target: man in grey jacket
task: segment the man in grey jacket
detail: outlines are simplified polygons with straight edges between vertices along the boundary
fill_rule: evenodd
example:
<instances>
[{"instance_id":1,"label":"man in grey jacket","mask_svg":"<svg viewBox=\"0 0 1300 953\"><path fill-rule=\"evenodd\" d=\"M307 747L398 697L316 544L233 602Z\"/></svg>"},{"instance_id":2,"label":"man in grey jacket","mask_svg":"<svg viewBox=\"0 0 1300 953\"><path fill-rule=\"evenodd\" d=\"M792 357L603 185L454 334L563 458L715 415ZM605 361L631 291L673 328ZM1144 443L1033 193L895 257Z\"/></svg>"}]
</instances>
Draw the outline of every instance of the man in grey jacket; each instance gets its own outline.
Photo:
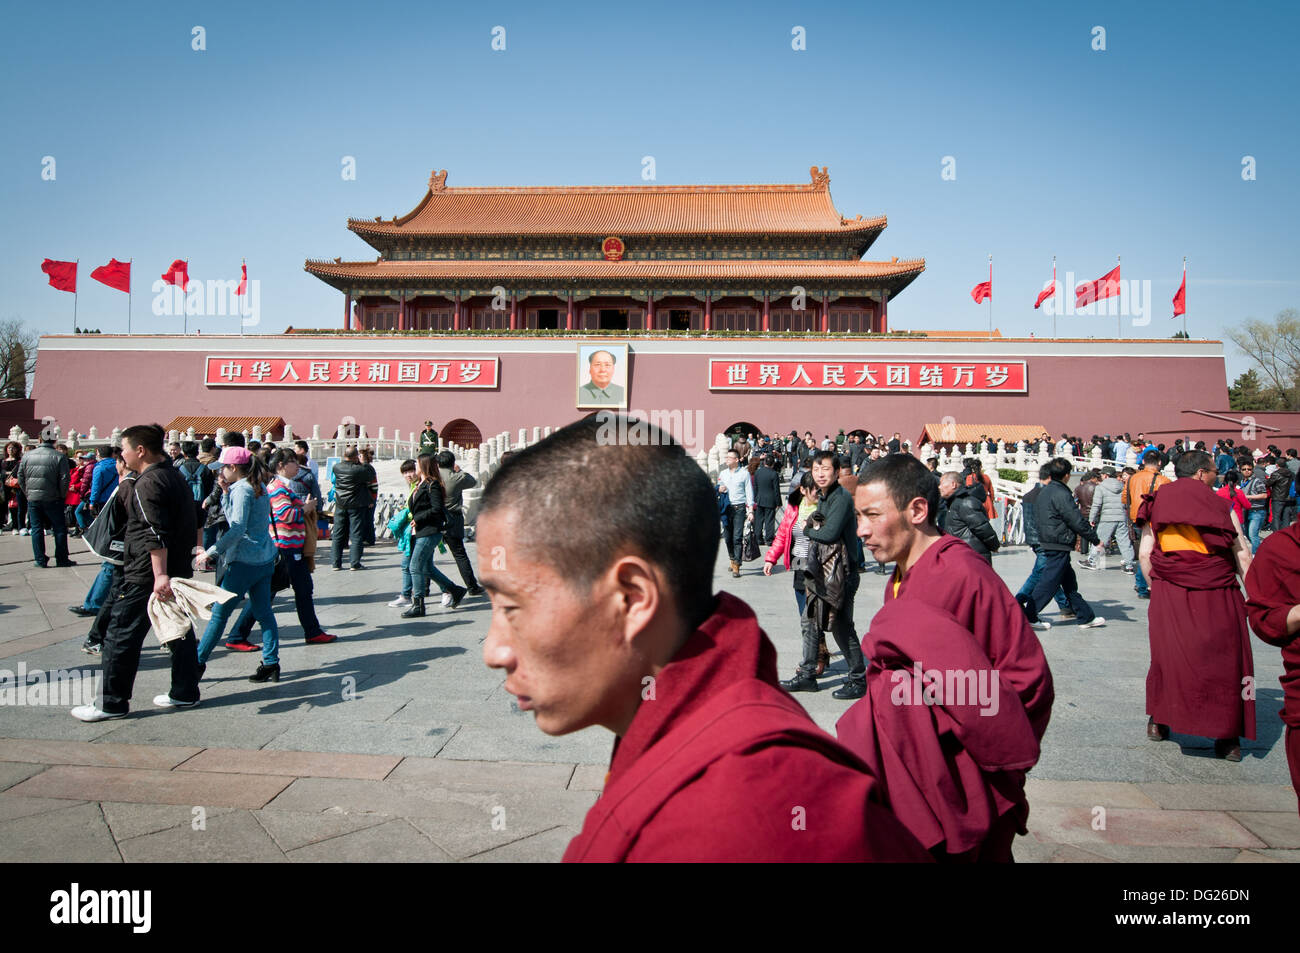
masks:
<instances>
[{"instance_id":1,"label":"man in grey jacket","mask_svg":"<svg viewBox=\"0 0 1300 953\"><path fill-rule=\"evenodd\" d=\"M1100 569L1105 552L1111 538L1116 538L1121 554L1123 572L1134 574L1135 554L1129 532L1129 522L1127 509L1122 499L1123 486L1114 468L1106 467L1100 472L1103 478L1094 491L1088 519L1095 528L1101 542L1087 558L1078 563L1085 569L1094 570Z\"/></svg>"},{"instance_id":2,"label":"man in grey jacket","mask_svg":"<svg viewBox=\"0 0 1300 953\"><path fill-rule=\"evenodd\" d=\"M1074 571L1070 559L1077 537L1082 536L1095 546L1101 542L1082 514L1065 482L1073 469L1069 460L1059 457L1046 464L1050 481L1042 487L1035 501L1035 513L1040 547L1045 557L1045 566L1041 577L1028 597L1019 600L1032 627L1040 631L1050 629L1050 624L1039 619L1038 612L1045 607L1059 587L1063 587L1082 629L1104 626L1106 620L1096 615L1079 593Z\"/></svg>"},{"instance_id":3,"label":"man in grey jacket","mask_svg":"<svg viewBox=\"0 0 1300 953\"><path fill-rule=\"evenodd\" d=\"M48 564L44 536L47 529L54 534L56 567L68 567L77 565L69 557L64 503L70 486L70 468L68 458L56 450L53 439L47 439L39 447L22 456L17 473L19 488L28 499L28 511L31 524L31 540L35 564L39 568L47 568Z\"/></svg>"},{"instance_id":4,"label":"man in grey jacket","mask_svg":"<svg viewBox=\"0 0 1300 953\"><path fill-rule=\"evenodd\" d=\"M440 477L445 491L444 505L446 520L443 537L455 560L460 574L470 596L482 595L484 591L476 579L472 564L467 556L464 544L464 522L463 493L477 485L475 478L461 470L452 452L443 449L437 456ZM446 605L451 605L451 594L444 595Z\"/></svg>"}]
</instances>

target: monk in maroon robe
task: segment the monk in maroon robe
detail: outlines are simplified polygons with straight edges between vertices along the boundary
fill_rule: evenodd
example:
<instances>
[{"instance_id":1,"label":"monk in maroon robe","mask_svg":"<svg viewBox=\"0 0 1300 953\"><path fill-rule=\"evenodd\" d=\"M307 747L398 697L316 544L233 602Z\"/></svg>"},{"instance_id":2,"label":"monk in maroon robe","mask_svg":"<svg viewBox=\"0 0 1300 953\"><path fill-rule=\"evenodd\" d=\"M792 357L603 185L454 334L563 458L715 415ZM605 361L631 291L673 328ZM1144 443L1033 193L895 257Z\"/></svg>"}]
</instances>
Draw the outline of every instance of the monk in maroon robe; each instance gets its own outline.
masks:
<instances>
[{"instance_id":1,"label":"monk in maroon robe","mask_svg":"<svg viewBox=\"0 0 1300 953\"><path fill-rule=\"evenodd\" d=\"M929 618L925 608L939 609L965 630L999 677L1005 705L1019 706L1026 718L1036 747L1046 730L1054 697L1052 676L1042 647L1015 598L995 571L965 543L938 530L934 522L938 506L938 482L922 463L907 455L891 455L871 465L861 477L855 497L859 538L879 564L895 563L894 576L886 583L885 609L897 602L905 608L915 607L917 618ZM908 827L940 859L966 861L1012 861L1011 847L1016 833L1025 834L1029 807L1024 791L1025 773L1037 759L1037 751L1027 764L987 764L978 785L967 775L969 789L951 785L923 791L935 817L950 819L939 827L957 836L932 839L933 828ZM945 664L934 664L920 647L900 646L905 656L921 663L924 669L945 669ZM851 749L861 752L860 741L848 737L841 722L837 734ZM987 815L979 815L970 808L968 801L992 804ZM899 808L900 817L907 823L907 810ZM884 657L873 662L879 667L887 662Z\"/></svg>"},{"instance_id":2,"label":"monk in maroon robe","mask_svg":"<svg viewBox=\"0 0 1300 953\"><path fill-rule=\"evenodd\" d=\"M1285 673L1280 680L1284 693L1284 705L1280 713L1286 728L1286 751L1293 784L1300 798L1300 639L1296 639L1300 631L1300 523L1296 523L1284 530L1276 531L1264 540L1254 557L1245 578L1247 598L1246 606L1250 625L1256 635L1267 643L1281 647Z\"/></svg>"},{"instance_id":3,"label":"monk in maroon robe","mask_svg":"<svg viewBox=\"0 0 1300 953\"><path fill-rule=\"evenodd\" d=\"M884 804L880 785L858 758L822 731L778 683L775 650L746 604L712 588L720 531L714 491L706 476L671 437L649 426L637 441L609 439L610 420L594 414L517 453L496 472L486 489L478 519L479 576L492 598L493 615L483 651L486 664L505 673L504 688L547 734L561 735L599 724L617 736L604 791L564 856L569 861L929 861L930 857Z\"/></svg>"},{"instance_id":4,"label":"monk in maroon robe","mask_svg":"<svg viewBox=\"0 0 1300 953\"><path fill-rule=\"evenodd\" d=\"M1211 488L1217 474L1212 458L1201 450L1182 453L1175 465L1176 480L1143 497L1137 519L1143 526L1139 560L1152 588L1148 614L1151 661L1146 684L1149 739L1166 741L1171 731L1215 739L1215 756L1240 762L1240 737L1256 738L1252 656L1238 574L1245 575L1250 563L1249 545L1227 500L1216 495Z\"/></svg>"},{"instance_id":5,"label":"monk in maroon robe","mask_svg":"<svg viewBox=\"0 0 1300 953\"><path fill-rule=\"evenodd\" d=\"M796 701L778 685L775 650L747 605L723 592L716 610L655 678L655 698L642 704L626 733L617 740L603 794L587 815L581 834L569 844L564 861L797 861L810 862L929 859L884 803L883 790L861 761L819 728Z\"/></svg>"},{"instance_id":6,"label":"monk in maroon robe","mask_svg":"<svg viewBox=\"0 0 1300 953\"><path fill-rule=\"evenodd\" d=\"M1011 861L1010 840L1023 823L1025 773L1040 757L1040 743L1021 700L969 631L946 612L918 600L893 599L876 615L862 645L871 662L867 672L867 695L853 705L837 724L837 734L884 783L890 808L921 843L947 860Z\"/></svg>"}]
</instances>

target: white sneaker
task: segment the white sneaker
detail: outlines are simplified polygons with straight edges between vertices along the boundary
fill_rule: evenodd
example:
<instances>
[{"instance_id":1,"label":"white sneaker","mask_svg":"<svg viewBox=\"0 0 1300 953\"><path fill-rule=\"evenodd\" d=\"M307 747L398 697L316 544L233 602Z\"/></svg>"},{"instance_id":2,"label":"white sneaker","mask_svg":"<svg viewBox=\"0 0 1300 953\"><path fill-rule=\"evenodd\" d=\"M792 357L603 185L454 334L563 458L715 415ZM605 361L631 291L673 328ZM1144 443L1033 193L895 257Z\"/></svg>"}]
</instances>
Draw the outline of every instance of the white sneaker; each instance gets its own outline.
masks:
<instances>
[{"instance_id":1,"label":"white sneaker","mask_svg":"<svg viewBox=\"0 0 1300 953\"><path fill-rule=\"evenodd\" d=\"M184 702L175 700L168 694L154 696L153 702L156 707L165 708L175 708L180 709L196 707L200 701Z\"/></svg>"},{"instance_id":2,"label":"white sneaker","mask_svg":"<svg viewBox=\"0 0 1300 953\"><path fill-rule=\"evenodd\" d=\"M452 594L448 592L449 593L443 593L441 599L441 607L450 607L453 600Z\"/></svg>"},{"instance_id":3,"label":"white sneaker","mask_svg":"<svg viewBox=\"0 0 1300 953\"><path fill-rule=\"evenodd\" d=\"M30 530L25 528L21 530L20 535L25 536L30 536Z\"/></svg>"},{"instance_id":4,"label":"white sneaker","mask_svg":"<svg viewBox=\"0 0 1300 953\"><path fill-rule=\"evenodd\" d=\"M69 714L83 722L96 722L127 717L125 713L107 713L93 704L74 707Z\"/></svg>"},{"instance_id":5,"label":"white sneaker","mask_svg":"<svg viewBox=\"0 0 1300 953\"><path fill-rule=\"evenodd\" d=\"M387 605L394 608L410 608L414 603L407 597L399 595L396 599L390 601Z\"/></svg>"},{"instance_id":6,"label":"white sneaker","mask_svg":"<svg viewBox=\"0 0 1300 953\"><path fill-rule=\"evenodd\" d=\"M1091 621L1080 626L1080 628L1094 628L1106 626L1106 620L1101 617L1095 617Z\"/></svg>"},{"instance_id":7,"label":"white sneaker","mask_svg":"<svg viewBox=\"0 0 1300 953\"><path fill-rule=\"evenodd\" d=\"M1039 621L1030 623L1031 627L1032 628L1037 631L1048 631L1051 627L1051 623L1041 620Z\"/></svg>"}]
</instances>

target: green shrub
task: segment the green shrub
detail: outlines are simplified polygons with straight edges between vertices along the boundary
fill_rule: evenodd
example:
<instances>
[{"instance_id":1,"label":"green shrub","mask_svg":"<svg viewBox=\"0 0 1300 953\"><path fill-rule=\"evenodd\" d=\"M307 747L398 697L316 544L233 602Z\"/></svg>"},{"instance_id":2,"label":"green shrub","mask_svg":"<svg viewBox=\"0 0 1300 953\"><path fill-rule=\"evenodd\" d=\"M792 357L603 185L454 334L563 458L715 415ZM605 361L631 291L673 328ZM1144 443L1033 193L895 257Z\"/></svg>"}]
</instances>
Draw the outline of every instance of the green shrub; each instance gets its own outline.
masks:
<instances>
[{"instance_id":1,"label":"green shrub","mask_svg":"<svg viewBox=\"0 0 1300 953\"><path fill-rule=\"evenodd\" d=\"M1022 484L1028 481L1028 472L1021 470L1007 468L998 470L998 477L1003 480L1009 482L1021 483Z\"/></svg>"}]
</instances>

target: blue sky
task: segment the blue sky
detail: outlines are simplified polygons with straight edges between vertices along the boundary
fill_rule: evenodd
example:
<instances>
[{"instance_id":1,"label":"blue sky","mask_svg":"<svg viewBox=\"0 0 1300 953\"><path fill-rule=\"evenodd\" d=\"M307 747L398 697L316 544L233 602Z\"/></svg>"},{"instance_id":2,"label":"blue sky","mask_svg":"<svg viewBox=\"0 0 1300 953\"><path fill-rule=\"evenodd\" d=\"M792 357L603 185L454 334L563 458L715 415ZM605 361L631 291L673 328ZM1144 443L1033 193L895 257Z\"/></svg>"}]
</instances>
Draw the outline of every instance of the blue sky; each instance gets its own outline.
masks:
<instances>
[{"instance_id":1,"label":"blue sky","mask_svg":"<svg viewBox=\"0 0 1300 953\"><path fill-rule=\"evenodd\" d=\"M1006 334L1050 334L1051 322L1031 308L1057 254L1060 277L1100 278L1122 254L1125 278L1150 279L1154 301L1149 336L1167 336L1182 325L1167 318L1185 254L1189 260L1188 327L1193 336L1220 337L1225 326L1300 305L1296 228L1300 165L1292 46L1300 21L1295 5L1254 4L1249 14L1217 4L515 4L323 3L66 5L56 18L32 4L10 9L0 41L6 75L0 94L6 137L0 156L0 265L8 295L0 317L19 317L46 333L72 329L72 298L46 286L41 259L81 259L80 324L124 332L125 296L90 280L89 271L114 256L135 261L134 331L175 331L178 319L151 315L148 285L175 257L187 257L194 278L236 278L242 257L261 284L262 331L341 323L341 296L301 270L305 257L372 258L373 251L345 229L346 218L406 213L422 198L430 169L447 168L449 185L637 184L643 155L655 157L658 183L804 182L811 164L829 166L833 199L844 216L888 214L891 223L867 257L925 257L928 271L890 305L894 327L984 329L989 317L968 295L995 255L994 323ZM1060 334L1112 336L1115 318L1062 316ZM234 331L234 319L198 319L204 331ZM491 50L492 27L506 28L506 51ZM342 157L356 157L356 181L340 177ZM206 51L190 49L195 25L206 28ZM1255 157L1257 179L1242 181L1242 157ZM790 49L794 26L806 28L806 50ZM56 158L56 180L40 178L45 155ZM943 156L955 157L956 179L941 179ZM1094 26L1105 27L1106 51L1092 50ZM1248 366L1228 348L1230 376Z\"/></svg>"}]
</instances>

